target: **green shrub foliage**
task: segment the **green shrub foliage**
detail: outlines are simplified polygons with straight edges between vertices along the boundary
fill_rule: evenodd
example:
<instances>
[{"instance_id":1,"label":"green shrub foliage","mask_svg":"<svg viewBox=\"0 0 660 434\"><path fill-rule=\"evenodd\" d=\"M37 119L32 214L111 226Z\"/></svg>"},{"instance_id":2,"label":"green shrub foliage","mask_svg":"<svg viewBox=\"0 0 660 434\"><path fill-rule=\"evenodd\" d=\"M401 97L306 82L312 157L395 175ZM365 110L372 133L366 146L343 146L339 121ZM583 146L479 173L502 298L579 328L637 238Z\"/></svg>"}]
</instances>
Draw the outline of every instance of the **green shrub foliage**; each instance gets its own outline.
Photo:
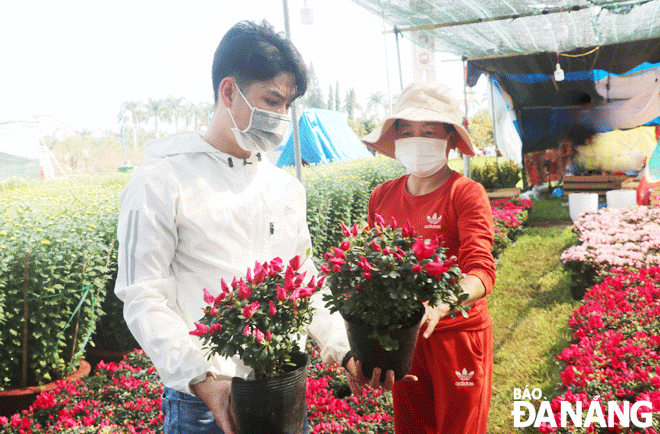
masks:
<instances>
[{"instance_id":1,"label":"green shrub foliage","mask_svg":"<svg viewBox=\"0 0 660 434\"><path fill-rule=\"evenodd\" d=\"M491 189L506 188L515 188L518 183L521 179L521 169L513 161L509 160L501 163L493 162L487 162L481 166L473 166L472 173L472 179L482 184L487 190Z\"/></svg>"},{"instance_id":2,"label":"green shrub foliage","mask_svg":"<svg viewBox=\"0 0 660 434\"><path fill-rule=\"evenodd\" d=\"M2 349L0 360L0 389L4 389L41 384L60 378L77 364L101 311L100 306L106 295L106 284L112 269L116 267L116 239L117 195L122 182L100 182L97 177L94 181L84 180L18 186L0 193L0 264L0 345ZM27 357L27 372L24 373L24 353Z\"/></svg>"}]
</instances>

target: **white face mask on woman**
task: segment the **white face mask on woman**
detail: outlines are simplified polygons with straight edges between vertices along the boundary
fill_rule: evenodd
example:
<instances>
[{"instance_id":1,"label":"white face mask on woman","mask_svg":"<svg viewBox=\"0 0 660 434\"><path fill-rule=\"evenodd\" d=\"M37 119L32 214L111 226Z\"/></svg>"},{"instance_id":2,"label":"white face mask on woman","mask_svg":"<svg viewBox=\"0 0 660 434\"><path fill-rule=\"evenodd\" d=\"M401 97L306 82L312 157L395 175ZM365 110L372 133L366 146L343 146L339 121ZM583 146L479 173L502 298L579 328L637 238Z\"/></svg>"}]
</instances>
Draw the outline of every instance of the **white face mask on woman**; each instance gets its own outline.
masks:
<instances>
[{"instance_id":1,"label":"white face mask on woman","mask_svg":"<svg viewBox=\"0 0 660 434\"><path fill-rule=\"evenodd\" d=\"M238 127L228 106L227 108L235 127L230 129L236 138L238 145L243 149L250 152L269 152L275 150L281 143L287 131L290 120L290 116L280 114L252 107L236 84L236 87L245 102L252 111L249 124L247 128L241 131Z\"/></svg>"},{"instance_id":2,"label":"white face mask on woman","mask_svg":"<svg viewBox=\"0 0 660 434\"><path fill-rule=\"evenodd\" d=\"M402 163L409 173L421 178L425 178L431 176L436 173L447 164L447 140L425 137L410 137L396 140L395 141L395 158Z\"/></svg>"}]
</instances>

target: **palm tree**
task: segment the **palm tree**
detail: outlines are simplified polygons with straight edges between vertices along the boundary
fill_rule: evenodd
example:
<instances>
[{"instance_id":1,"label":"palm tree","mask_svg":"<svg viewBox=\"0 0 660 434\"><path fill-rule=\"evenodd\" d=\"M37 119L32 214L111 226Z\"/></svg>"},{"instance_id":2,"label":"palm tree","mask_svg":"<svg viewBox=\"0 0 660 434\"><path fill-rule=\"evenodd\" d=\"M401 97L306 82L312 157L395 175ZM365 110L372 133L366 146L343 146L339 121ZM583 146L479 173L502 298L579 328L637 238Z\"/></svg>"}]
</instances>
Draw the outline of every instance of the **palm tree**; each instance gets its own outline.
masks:
<instances>
[{"instance_id":1,"label":"palm tree","mask_svg":"<svg viewBox=\"0 0 660 434\"><path fill-rule=\"evenodd\" d=\"M376 118L380 118L380 109L385 107L386 97L381 91L377 91L372 93L368 96L367 103L367 112L371 113L373 111Z\"/></svg>"},{"instance_id":2,"label":"palm tree","mask_svg":"<svg viewBox=\"0 0 660 434\"><path fill-rule=\"evenodd\" d=\"M126 101L121 104L121 108L122 108L128 112L130 112L131 121L133 126L133 144L134 150L137 150L137 134L138 124L144 116L144 112L142 103L138 101Z\"/></svg>"},{"instance_id":3,"label":"palm tree","mask_svg":"<svg viewBox=\"0 0 660 434\"><path fill-rule=\"evenodd\" d=\"M345 103L343 107L344 110L347 114L349 119L353 120L355 116L355 111L358 110L362 110L362 109L357 100L356 94L354 88L350 88L346 95Z\"/></svg>"},{"instance_id":4,"label":"palm tree","mask_svg":"<svg viewBox=\"0 0 660 434\"><path fill-rule=\"evenodd\" d=\"M185 102L185 97L173 97L172 95L168 95L167 99L168 107L171 112L171 117L173 118L175 125L175 132L178 132L178 122L180 118L181 118L183 114L183 110Z\"/></svg>"},{"instance_id":5,"label":"palm tree","mask_svg":"<svg viewBox=\"0 0 660 434\"><path fill-rule=\"evenodd\" d=\"M329 90L328 94L327 107L328 110L334 110L334 97L332 85L329 85Z\"/></svg>"},{"instance_id":6,"label":"palm tree","mask_svg":"<svg viewBox=\"0 0 660 434\"><path fill-rule=\"evenodd\" d=\"M204 126L209 127L210 119L213 113L214 107L212 103L207 102L203 102L196 105L197 109L195 115L195 130L199 129Z\"/></svg>"},{"instance_id":7,"label":"palm tree","mask_svg":"<svg viewBox=\"0 0 660 434\"><path fill-rule=\"evenodd\" d=\"M191 123L195 127L194 123L196 116L197 108L195 104L189 101L184 101L181 112L182 114L182 118L184 122L186 131L191 131Z\"/></svg>"},{"instance_id":8,"label":"palm tree","mask_svg":"<svg viewBox=\"0 0 660 434\"><path fill-rule=\"evenodd\" d=\"M154 121L155 132L156 138L159 138L159 133L158 124L159 120L166 120L168 116L167 112L166 114L167 100L161 99L157 100L150 97L145 105L146 113L148 121L153 117Z\"/></svg>"}]
</instances>

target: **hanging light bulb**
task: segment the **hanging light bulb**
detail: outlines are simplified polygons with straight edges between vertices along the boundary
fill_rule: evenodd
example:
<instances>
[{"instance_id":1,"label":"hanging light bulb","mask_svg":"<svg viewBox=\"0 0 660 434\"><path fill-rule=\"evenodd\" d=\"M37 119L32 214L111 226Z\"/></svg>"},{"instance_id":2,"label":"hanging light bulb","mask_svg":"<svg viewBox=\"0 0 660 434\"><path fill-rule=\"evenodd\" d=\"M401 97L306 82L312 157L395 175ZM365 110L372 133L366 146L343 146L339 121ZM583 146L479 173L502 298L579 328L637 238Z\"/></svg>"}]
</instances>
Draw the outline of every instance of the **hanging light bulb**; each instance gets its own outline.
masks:
<instances>
[{"instance_id":1,"label":"hanging light bulb","mask_svg":"<svg viewBox=\"0 0 660 434\"><path fill-rule=\"evenodd\" d=\"M304 25L310 25L314 23L313 12L313 11L312 7L308 6L307 1L308 0L304 0L304 4L303 9L302 7L300 11L301 17L301 23Z\"/></svg>"},{"instance_id":2,"label":"hanging light bulb","mask_svg":"<svg viewBox=\"0 0 660 434\"><path fill-rule=\"evenodd\" d=\"M554 72L554 78L556 82L558 82L563 81L565 77L564 72L561 68L561 67L558 61L556 65L556 69Z\"/></svg>"}]
</instances>

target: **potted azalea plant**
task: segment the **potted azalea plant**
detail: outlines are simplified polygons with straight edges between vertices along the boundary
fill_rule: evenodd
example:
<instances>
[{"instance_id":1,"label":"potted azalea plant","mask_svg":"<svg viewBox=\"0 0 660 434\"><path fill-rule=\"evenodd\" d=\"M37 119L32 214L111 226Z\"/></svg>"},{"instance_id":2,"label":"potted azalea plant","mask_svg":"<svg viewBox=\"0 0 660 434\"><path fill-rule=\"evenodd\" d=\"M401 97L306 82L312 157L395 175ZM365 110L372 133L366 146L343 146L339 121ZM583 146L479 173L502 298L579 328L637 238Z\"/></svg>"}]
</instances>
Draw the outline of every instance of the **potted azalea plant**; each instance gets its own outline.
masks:
<instances>
[{"instance_id":1,"label":"potted azalea plant","mask_svg":"<svg viewBox=\"0 0 660 434\"><path fill-rule=\"evenodd\" d=\"M394 369L396 381L403 378L410 370L418 333L425 310L423 302L433 307L442 303L448 304L452 318L458 311L467 316L466 307L459 304L468 297L459 284L461 273L455 257L447 258L438 238L422 240L409 222L399 228L394 218L387 226L381 216L376 215L375 226L359 229L356 223L350 229L342 222L342 231L345 237L341 244L325 253L321 267L322 272L328 276L327 283L330 293L323 296L331 312L339 311L344 318L353 356L362 362L364 375L370 378L374 367L382 368L382 380L387 370Z\"/></svg>"},{"instance_id":2,"label":"potted azalea plant","mask_svg":"<svg viewBox=\"0 0 660 434\"><path fill-rule=\"evenodd\" d=\"M235 376L232 380L231 401L242 434L267 432L276 433L302 433L306 411L306 395L307 357L301 350L299 343L301 333L311 321L313 309L309 298L323 285L324 277L317 281L315 275L305 284L305 273L298 274L301 263L300 257L296 256L285 265L279 257L269 262L257 263L241 279L234 278L231 285L221 278L222 293L215 297L204 288L204 300L207 304L203 316L190 334L201 338L210 357L216 355L231 357L238 354L245 365L253 369L247 380Z\"/></svg>"}]
</instances>

